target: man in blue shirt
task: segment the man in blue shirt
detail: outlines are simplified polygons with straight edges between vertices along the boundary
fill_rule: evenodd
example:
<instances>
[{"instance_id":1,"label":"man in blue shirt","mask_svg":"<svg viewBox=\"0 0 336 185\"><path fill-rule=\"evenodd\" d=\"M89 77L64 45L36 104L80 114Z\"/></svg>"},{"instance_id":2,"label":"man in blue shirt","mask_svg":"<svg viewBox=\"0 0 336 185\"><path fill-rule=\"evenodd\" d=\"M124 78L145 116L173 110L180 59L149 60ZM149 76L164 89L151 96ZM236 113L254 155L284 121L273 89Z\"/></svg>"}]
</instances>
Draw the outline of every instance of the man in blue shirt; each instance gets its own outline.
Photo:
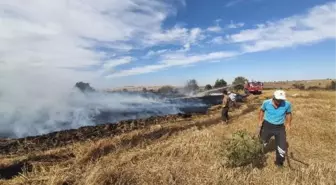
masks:
<instances>
[{"instance_id":1,"label":"man in blue shirt","mask_svg":"<svg viewBox=\"0 0 336 185\"><path fill-rule=\"evenodd\" d=\"M292 106L290 102L286 100L286 93L282 90L276 90L273 95L272 99L265 100L262 105L259 115L259 127L261 127L260 132L260 136L263 142L264 146L266 146L270 138L273 136L275 137L276 147L276 159L275 164L282 167L285 160L285 155L287 150L286 133L286 127L288 131L291 125L292 115Z\"/></svg>"}]
</instances>

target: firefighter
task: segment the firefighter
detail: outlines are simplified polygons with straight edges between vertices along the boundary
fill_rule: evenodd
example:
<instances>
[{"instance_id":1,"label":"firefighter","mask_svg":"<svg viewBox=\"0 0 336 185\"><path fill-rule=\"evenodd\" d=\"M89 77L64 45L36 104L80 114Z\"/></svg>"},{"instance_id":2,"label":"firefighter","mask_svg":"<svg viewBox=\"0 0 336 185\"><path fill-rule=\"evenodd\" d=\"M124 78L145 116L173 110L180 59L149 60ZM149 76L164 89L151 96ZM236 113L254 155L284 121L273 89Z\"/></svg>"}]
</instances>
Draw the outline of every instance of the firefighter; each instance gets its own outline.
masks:
<instances>
[{"instance_id":1,"label":"firefighter","mask_svg":"<svg viewBox=\"0 0 336 185\"><path fill-rule=\"evenodd\" d=\"M222 124L226 123L227 124L229 119L229 115L228 114L229 108L230 98L229 98L227 90L223 90L223 93L224 97L223 95L222 108L222 115L221 113L222 120Z\"/></svg>"},{"instance_id":2,"label":"firefighter","mask_svg":"<svg viewBox=\"0 0 336 185\"><path fill-rule=\"evenodd\" d=\"M292 115L292 106L290 102L286 98L286 93L282 90L276 90L273 95L273 98L264 101L261 107L260 113L259 114L259 118L260 136L263 143L264 147L268 144L270 138L273 136L275 137L276 147L276 158L275 163L278 167L282 167L284 162L287 149L286 134L286 129L289 130L291 125Z\"/></svg>"}]
</instances>

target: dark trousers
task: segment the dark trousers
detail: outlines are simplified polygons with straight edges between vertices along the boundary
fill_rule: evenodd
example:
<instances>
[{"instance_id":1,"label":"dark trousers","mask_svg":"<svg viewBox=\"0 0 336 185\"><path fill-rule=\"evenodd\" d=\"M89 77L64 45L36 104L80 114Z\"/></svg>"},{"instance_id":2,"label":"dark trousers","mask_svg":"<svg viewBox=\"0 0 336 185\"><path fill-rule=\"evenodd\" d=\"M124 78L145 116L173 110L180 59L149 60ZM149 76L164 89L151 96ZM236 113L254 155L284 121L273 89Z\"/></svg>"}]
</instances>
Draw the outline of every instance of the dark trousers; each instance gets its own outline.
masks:
<instances>
[{"instance_id":1,"label":"dark trousers","mask_svg":"<svg viewBox=\"0 0 336 185\"><path fill-rule=\"evenodd\" d=\"M222 118L222 121L228 121L229 117L228 113L229 109L229 107L223 107L222 110L222 116L221 114Z\"/></svg>"},{"instance_id":2,"label":"dark trousers","mask_svg":"<svg viewBox=\"0 0 336 185\"><path fill-rule=\"evenodd\" d=\"M285 160L286 150L287 152L286 133L285 127L282 123L282 125L275 125L270 123L265 120L264 120L261 131L260 136L263 142L264 146L266 146L272 136L276 137L275 138L276 150L276 159L275 163L278 165L283 165L283 164Z\"/></svg>"}]
</instances>

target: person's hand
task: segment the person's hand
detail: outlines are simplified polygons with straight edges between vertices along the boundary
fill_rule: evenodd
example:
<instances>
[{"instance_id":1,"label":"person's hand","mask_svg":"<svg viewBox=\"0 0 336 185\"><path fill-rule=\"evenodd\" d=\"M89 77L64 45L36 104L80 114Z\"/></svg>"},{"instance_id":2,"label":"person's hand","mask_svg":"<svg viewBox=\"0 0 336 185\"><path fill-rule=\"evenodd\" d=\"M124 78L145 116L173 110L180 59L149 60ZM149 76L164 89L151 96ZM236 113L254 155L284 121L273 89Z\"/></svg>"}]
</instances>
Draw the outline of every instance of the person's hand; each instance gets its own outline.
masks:
<instances>
[{"instance_id":1,"label":"person's hand","mask_svg":"<svg viewBox=\"0 0 336 185\"><path fill-rule=\"evenodd\" d=\"M263 121L261 121L258 123L258 127L256 129L256 133L260 138L260 134L262 126Z\"/></svg>"},{"instance_id":2,"label":"person's hand","mask_svg":"<svg viewBox=\"0 0 336 185\"><path fill-rule=\"evenodd\" d=\"M287 123L286 125L285 123L285 127L287 131L289 131L291 127L291 125Z\"/></svg>"},{"instance_id":3,"label":"person's hand","mask_svg":"<svg viewBox=\"0 0 336 185\"><path fill-rule=\"evenodd\" d=\"M259 121L259 122L258 126L261 127L262 127L263 121Z\"/></svg>"}]
</instances>

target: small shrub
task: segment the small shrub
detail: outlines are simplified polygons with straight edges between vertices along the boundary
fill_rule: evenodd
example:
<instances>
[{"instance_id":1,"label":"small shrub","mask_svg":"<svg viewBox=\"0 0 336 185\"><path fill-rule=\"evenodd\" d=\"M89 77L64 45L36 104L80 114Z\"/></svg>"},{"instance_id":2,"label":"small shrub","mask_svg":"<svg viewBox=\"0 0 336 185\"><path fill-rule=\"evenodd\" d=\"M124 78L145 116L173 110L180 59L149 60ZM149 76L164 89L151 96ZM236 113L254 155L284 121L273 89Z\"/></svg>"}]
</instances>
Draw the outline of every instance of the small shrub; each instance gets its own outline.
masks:
<instances>
[{"instance_id":1,"label":"small shrub","mask_svg":"<svg viewBox=\"0 0 336 185\"><path fill-rule=\"evenodd\" d=\"M224 148L223 153L226 159L227 159L226 166L231 167L239 167L244 166L251 165L254 167L263 167L266 160L265 156L263 152L263 148L262 144L259 139L259 138L249 135L246 131L239 131L234 133L232 138L226 143L225 144Z\"/></svg>"}]
</instances>

